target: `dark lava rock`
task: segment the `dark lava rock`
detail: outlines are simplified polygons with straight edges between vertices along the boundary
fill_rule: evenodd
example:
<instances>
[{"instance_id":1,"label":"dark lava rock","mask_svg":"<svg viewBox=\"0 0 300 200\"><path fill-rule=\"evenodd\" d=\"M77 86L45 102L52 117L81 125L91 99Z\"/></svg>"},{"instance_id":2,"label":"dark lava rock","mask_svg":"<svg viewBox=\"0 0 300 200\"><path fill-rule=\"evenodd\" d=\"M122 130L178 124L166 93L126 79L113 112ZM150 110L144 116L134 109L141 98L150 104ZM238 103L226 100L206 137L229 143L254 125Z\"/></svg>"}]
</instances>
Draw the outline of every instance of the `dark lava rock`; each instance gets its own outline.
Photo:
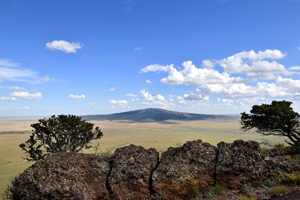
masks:
<instances>
[{"instance_id":1,"label":"dark lava rock","mask_svg":"<svg viewBox=\"0 0 300 200\"><path fill-rule=\"evenodd\" d=\"M187 196L189 181L192 181L197 184L197 185L200 190L204 190L214 183L215 162L216 162L217 151L216 147L213 146L208 143L204 143L201 140L186 142L183 146L178 148L174 148L170 147L167 151L162 153L161 160L157 169L153 173L152 179L153 179L153 191L166 199L172 199L176 200L185 198Z\"/></svg>"},{"instance_id":2,"label":"dark lava rock","mask_svg":"<svg viewBox=\"0 0 300 200\"><path fill-rule=\"evenodd\" d=\"M222 142L217 145L218 147L219 154L218 154L216 170L216 184L224 185L232 189L240 189L244 184L251 183L255 181L277 178L276 177L280 174L284 172L290 172L291 164L287 160L280 156L276 156L270 153L267 154L261 153L259 143L255 141L249 141L237 140L232 143L228 143Z\"/></svg>"},{"instance_id":3,"label":"dark lava rock","mask_svg":"<svg viewBox=\"0 0 300 200\"><path fill-rule=\"evenodd\" d=\"M150 176L152 171L154 170L158 163L159 158L159 154L153 147L147 150L140 146L136 146L131 144L132 145L121 148L117 148L113 156L113 161L112 168L108 183L112 193L112 197L117 200L123 200L127 199L134 200L142 200L151 199L150 192Z\"/></svg>"},{"instance_id":4,"label":"dark lava rock","mask_svg":"<svg viewBox=\"0 0 300 200\"><path fill-rule=\"evenodd\" d=\"M109 164L98 157L98 156L90 154L82 154L76 153L64 152L62 153L52 154L43 160L39 160L35 164L28 168L21 174L15 178L16 194L19 199L27 200L60 199L93 199L91 200L102 199L104 200L109 199L109 194L106 188L106 179L110 169Z\"/></svg>"}]
</instances>

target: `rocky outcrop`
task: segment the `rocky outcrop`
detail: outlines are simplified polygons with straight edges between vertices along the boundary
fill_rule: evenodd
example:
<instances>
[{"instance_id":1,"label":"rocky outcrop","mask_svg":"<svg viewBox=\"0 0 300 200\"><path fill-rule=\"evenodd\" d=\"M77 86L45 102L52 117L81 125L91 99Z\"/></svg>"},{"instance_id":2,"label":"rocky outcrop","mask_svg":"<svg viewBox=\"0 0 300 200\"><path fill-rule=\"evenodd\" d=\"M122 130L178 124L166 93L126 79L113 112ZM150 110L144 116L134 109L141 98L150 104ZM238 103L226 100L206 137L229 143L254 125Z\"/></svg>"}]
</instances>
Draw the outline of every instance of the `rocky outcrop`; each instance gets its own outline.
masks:
<instances>
[{"instance_id":1,"label":"rocky outcrop","mask_svg":"<svg viewBox=\"0 0 300 200\"><path fill-rule=\"evenodd\" d=\"M217 153L217 149L213 146L208 143L204 143L200 140L196 141L188 142L181 147L177 148L170 148L165 152L162 153L161 159L160 163L158 167L153 173L152 179L153 181L153 191L166 199L183 199L187 194L188 187L189 181L194 181L202 191L214 183L214 177L215 161Z\"/></svg>"},{"instance_id":2,"label":"rocky outcrop","mask_svg":"<svg viewBox=\"0 0 300 200\"><path fill-rule=\"evenodd\" d=\"M147 150L140 146L130 145L130 146L119 148L116 150L113 156L113 161L111 173L108 179L108 184L111 189L112 197L117 200L123 200L127 199L134 200L144 200L151 199L150 190L151 186L150 177L152 171L154 170L158 163L159 158L159 154L156 150L152 148Z\"/></svg>"},{"instance_id":3,"label":"rocky outcrop","mask_svg":"<svg viewBox=\"0 0 300 200\"><path fill-rule=\"evenodd\" d=\"M255 181L263 180L275 177L284 172L290 172L291 164L287 160L282 157L275 156L274 154L267 153L265 154L261 153L259 143L255 141L249 141L237 140L232 143L228 143L222 142L217 145L218 149L218 155L216 169L216 184L225 185L230 188L234 189L238 189L242 186L247 183L251 183Z\"/></svg>"},{"instance_id":4,"label":"rocky outcrop","mask_svg":"<svg viewBox=\"0 0 300 200\"><path fill-rule=\"evenodd\" d=\"M109 194L106 188L106 181L109 170L109 164L98 157L98 156L89 154L67 153L51 154L43 160L38 161L33 165L27 169L15 179L15 193L18 198L23 200L64 199L104 199L102 200L109 199Z\"/></svg>"},{"instance_id":5,"label":"rocky outcrop","mask_svg":"<svg viewBox=\"0 0 300 200\"><path fill-rule=\"evenodd\" d=\"M210 186L214 184L227 186L228 188L239 189L244 185L256 181L276 178L279 174L287 172L290 173L296 170L300 171L299 164L295 164L281 156L271 152L261 153L259 143L252 141L237 140L232 143L228 143L222 142L217 145L218 149L208 143L198 140L196 141L186 142L182 147L174 148L170 147L167 151L162 153L160 163L158 152L152 148L147 150L140 146L131 145L117 149L113 155L106 161L93 154L63 153L52 154L43 160L38 161L33 165L27 169L14 180L15 198L24 200L35 199L82 199L147 200L151 200L151 196L173 200L186 199L191 188L191 183L202 192Z\"/></svg>"}]
</instances>

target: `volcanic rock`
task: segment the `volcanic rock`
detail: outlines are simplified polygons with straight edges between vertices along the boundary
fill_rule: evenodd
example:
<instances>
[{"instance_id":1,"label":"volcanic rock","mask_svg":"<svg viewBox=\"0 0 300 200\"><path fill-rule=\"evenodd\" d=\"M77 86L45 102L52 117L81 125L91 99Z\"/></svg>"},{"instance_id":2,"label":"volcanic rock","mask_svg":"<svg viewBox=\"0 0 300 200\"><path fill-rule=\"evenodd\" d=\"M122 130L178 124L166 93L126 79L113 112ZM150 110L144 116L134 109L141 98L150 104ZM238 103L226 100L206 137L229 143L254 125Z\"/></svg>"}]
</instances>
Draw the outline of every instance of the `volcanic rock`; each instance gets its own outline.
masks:
<instances>
[{"instance_id":1,"label":"volcanic rock","mask_svg":"<svg viewBox=\"0 0 300 200\"><path fill-rule=\"evenodd\" d=\"M106 179L110 169L109 164L98 157L98 156L90 154L82 154L76 153L64 152L62 153L52 154L42 160L37 161L35 164L28 168L21 174L15 178L15 192L18 199L27 200L66 199L89 199L93 200L100 199L104 200L109 199L109 194L106 188Z\"/></svg>"},{"instance_id":2,"label":"volcanic rock","mask_svg":"<svg viewBox=\"0 0 300 200\"><path fill-rule=\"evenodd\" d=\"M154 170L158 163L159 158L159 154L153 147L147 150L140 146L132 145L128 146L116 149L116 150L113 156L113 160L111 173L108 179L109 186L111 190L111 194L113 199L119 200L123 200L127 199L134 200L144 200L151 199L150 190L151 186L150 179L151 172Z\"/></svg>"},{"instance_id":3,"label":"volcanic rock","mask_svg":"<svg viewBox=\"0 0 300 200\"><path fill-rule=\"evenodd\" d=\"M217 151L216 147L213 146L208 143L204 143L200 140L195 141L187 142L181 147L175 148L170 147L167 151L162 153L161 160L157 168L153 173L152 179L153 181L153 192L167 199L172 199L176 200L185 198L187 195L190 180L196 183L200 191L205 189L214 183L215 161L216 161Z\"/></svg>"}]
</instances>

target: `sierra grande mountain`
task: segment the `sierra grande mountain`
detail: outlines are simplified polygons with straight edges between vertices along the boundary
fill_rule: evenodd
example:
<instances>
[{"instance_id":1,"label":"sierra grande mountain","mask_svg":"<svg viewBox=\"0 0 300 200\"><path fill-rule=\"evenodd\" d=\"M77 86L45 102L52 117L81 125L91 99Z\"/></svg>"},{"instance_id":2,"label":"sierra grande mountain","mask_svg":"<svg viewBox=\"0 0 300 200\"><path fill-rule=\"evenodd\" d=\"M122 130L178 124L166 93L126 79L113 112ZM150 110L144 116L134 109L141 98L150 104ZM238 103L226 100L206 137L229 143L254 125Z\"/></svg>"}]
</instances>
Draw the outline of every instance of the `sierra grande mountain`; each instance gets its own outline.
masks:
<instances>
[{"instance_id":1,"label":"sierra grande mountain","mask_svg":"<svg viewBox=\"0 0 300 200\"><path fill-rule=\"evenodd\" d=\"M234 117L226 115L218 115L200 114L188 113L182 112L170 111L162 109L152 108L146 108L148 109L144 109L138 110L125 112L112 114L100 115L88 115L82 116L82 119L87 120L128 120L136 122L149 122L153 121L154 122L168 120L183 120L187 121L192 120L196 120L217 119L230 119L234 118Z\"/></svg>"}]
</instances>

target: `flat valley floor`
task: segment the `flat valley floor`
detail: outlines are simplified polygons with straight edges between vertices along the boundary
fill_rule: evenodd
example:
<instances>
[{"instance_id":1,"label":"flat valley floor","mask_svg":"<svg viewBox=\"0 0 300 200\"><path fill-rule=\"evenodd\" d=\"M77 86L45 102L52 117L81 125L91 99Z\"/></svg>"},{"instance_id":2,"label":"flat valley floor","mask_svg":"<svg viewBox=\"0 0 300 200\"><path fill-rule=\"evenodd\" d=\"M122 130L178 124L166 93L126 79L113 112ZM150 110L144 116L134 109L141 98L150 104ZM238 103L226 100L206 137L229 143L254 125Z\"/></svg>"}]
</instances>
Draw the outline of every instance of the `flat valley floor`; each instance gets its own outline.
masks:
<instances>
[{"instance_id":1,"label":"flat valley floor","mask_svg":"<svg viewBox=\"0 0 300 200\"><path fill-rule=\"evenodd\" d=\"M210 120L188 121L170 121L156 122L134 123L126 121L88 121L100 127L104 134L100 140L92 141L92 145L99 143L99 147L98 152L105 152L109 150L113 151L117 148L130 145L131 144L143 146L145 149L154 148L161 153L171 147L177 147L181 146L187 141L191 141L200 139L204 142L207 142L215 146L222 141L230 143L237 139L248 140L254 140L260 143L262 147L269 147L275 144L284 143L285 137L273 136L265 136L252 132L244 132L240 129L239 118L228 120ZM25 161L21 157L25 155L18 145L29 139L32 130L29 124L37 123L39 118L0 118L0 196L4 192L11 177L16 176L34 163ZM91 149L82 151L84 153L96 153L92 147Z\"/></svg>"}]
</instances>

